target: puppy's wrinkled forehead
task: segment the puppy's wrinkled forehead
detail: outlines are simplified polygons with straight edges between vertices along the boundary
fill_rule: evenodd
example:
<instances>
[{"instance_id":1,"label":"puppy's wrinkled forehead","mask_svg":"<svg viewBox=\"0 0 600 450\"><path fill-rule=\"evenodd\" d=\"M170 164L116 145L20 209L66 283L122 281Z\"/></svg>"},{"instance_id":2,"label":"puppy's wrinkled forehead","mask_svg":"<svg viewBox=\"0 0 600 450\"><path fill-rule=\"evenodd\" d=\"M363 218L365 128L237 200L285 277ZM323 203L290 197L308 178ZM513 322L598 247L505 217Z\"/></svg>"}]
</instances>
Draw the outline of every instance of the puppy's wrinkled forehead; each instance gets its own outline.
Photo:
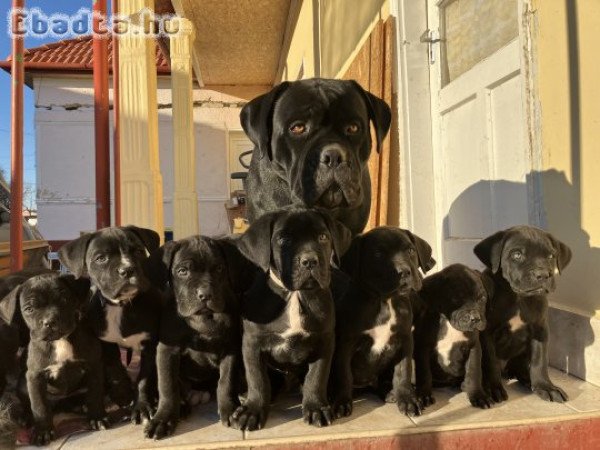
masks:
<instances>
[{"instance_id":1,"label":"puppy's wrinkled forehead","mask_svg":"<svg viewBox=\"0 0 600 450\"><path fill-rule=\"evenodd\" d=\"M55 278L45 277L38 277L34 280L30 280L23 285L23 289L21 295L24 304L30 304L37 307L42 307L53 304L64 304L72 295L66 287L61 285Z\"/></svg>"},{"instance_id":2,"label":"puppy's wrinkled forehead","mask_svg":"<svg viewBox=\"0 0 600 450\"><path fill-rule=\"evenodd\" d=\"M275 239L286 238L294 242L302 242L316 239L319 235L325 233L329 235L328 229L324 221L318 214L311 212L304 212L300 213L292 213L279 218L275 223L273 229L273 236Z\"/></svg>"},{"instance_id":3,"label":"puppy's wrinkled forehead","mask_svg":"<svg viewBox=\"0 0 600 450\"><path fill-rule=\"evenodd\" d=\"M537 256L546 257L556 252L550 239L546 234L535 229L524 229L514 232L507 238L503 250L504 253L511 252L517 250L527 253L528 256Z\"/></svg>"},{"instance_id":4,"label":"puppy's wrinkled forehead","mask_svg":"<svg viewBox=\"0 0 600 450\"><path fill-rule=\"evenodd\" d=\"M114 255L121 254L125 256L146 256L147 251L141 239L133 233L129 233L120 229L113 228L104 230L90 242L87 254L89 258L93 252L100 252L109 255Z\"/></svg>"},{"instance_id":5,"label":"puppy's wrinkled forehead","mask_svg":"<svg viewBox=\"0 0 600 450\"><path fill-rule=\"evenodd\" d=\"M334 119L344 120L343 115L363 117L368 122L368 113L366 105L357 91L350 83L329 83L324 80L308 80L292 84L276 103L273 116L285 122L302 119L307 120L311 118L319 122L332 119L328 114L335 113Z\"/></svg>"},{"instance_id":6,"label":"puppy's wrinkled forehead","mask_svg":"<svg viewBox=\"0 0 600 450\"><path fill-rule=\"evenodd\" d=\"M200 238L194 238L185 243L179 251L177 251L173 259L173 265L187 261L192 262L195 268L199 270L210 267L217 264L224 264L224 259L220 252L216 247L205 240Z\"/></svg>"},{"instance_id":7,"label":"puppy's wrinkled forehead","mask_svg":"<svg viewBox=\"0 0 600 450\"><path fill-rule=\"evenodd\" d=\"M408 235L401 230L395 229L380 228L373 230L365 235L364 236L366 245L375 252L383 253L391 258L396 257L400 257L407 253L410 249L414 250L414 245Z\"/></svg>"}]
</instances>

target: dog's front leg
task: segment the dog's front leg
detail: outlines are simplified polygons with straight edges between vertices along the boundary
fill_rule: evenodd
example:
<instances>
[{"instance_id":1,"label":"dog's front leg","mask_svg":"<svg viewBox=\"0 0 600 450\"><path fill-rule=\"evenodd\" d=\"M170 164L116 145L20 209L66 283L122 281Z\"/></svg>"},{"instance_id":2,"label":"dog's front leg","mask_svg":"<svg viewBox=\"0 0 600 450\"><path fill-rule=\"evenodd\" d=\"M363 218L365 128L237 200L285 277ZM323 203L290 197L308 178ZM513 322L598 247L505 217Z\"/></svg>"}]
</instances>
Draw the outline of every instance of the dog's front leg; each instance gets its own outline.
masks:
<instances>
[{"instance_id":1,"label":"dog's front leg","mask_svg":"<svg viewBox=\"0 0 600 450\"><path fill-rule=\"evenodd\" d=\"M435 404L435 399L433 396L433 386L431 368L431 350L429 347L417 344L417 350L413 352L415 363L416 389L417 396L423 408Z\"/></svg>"},{"instance_id":2,"label":"dog's front leg","mask_svg":"<svg viewBox=\"0 0 600 450\"><path fill-rule=\"evenodd\" d=\"M137 386L137 396L136 401L132 409L132 414L131 421L135 424L145 423L151 419L154 413L153 401L156 391L157 376L156 371L156 352L157 344L153 341L143 343L140 358L140 369Z\"/></svg>"},{"instance_id":3,"label":"dog's front leg","mask_svg":"<svg viewBox=\"0 0 600 450\"><path fill-rule=\"evenodd\" d=\"M226 355L220 362L219 371L219 379L217 389L217 400L220 419L223 425L227 426L231 426L233 421L232 416L239 405L238 397L239 389L239 362L240 357L236 354Z\"/></svg>"},{"instance_id":4,"label":"dog's front leg","mask_svg":"<svg viewBox=\"0 0 600 450\"><path fill-rule=\"evenodd\" d=\"M351 365L352 356L355 350L354 341L344 340L344 342L338 342L334 354L332 372L330 377L329 384L331 390L330 395L333 394L333 409L336 418L350 416L352 412L353 380Z\"/></svg>"},{"instance_id":5,"label":"dog's front leg","mask_svg":"<svg viewBox=\"0 0 600 450\"><path fill-rule=\"evenodd\" d=\"M483 390L482 383L482 368L481 364L482 354L481 345L478 336L470 350L468 359L466 365L465 377L463 383L463 389L467 394L470 402L473 406L485 409L490 408L493 401L487 393Z\"/></svg>"},{"instance_id":6,"label":"dog's front leg","mask_svg":"<svg viewBox=\"0 0 600 450\"><path fill-rule=\"evenodd\" d=\"M172 434L179 420L180 410L180 384L179 380L180 364L180 355L181 349L177 346L172 346L159 342L157 349L157 356L156 360L158 375L158 382L159 402L157 412L147 424L144 430L145 436L149 438L160 439Z\"/></svg>"},{"instance_id":7,"label":"dog's front leg","mask_svg":"<svg viewBox=\"0 0 600 450\"><path fill-rule=\"evenodd\" d=\"M105 430L109 428L109 423L104 404L104 371L102 366L101 349L99 344L94 351L94 355L97 359L88 363L88 370L86 374L87 387L86 398L86 402L88 410L87 414L90 427L94 430Z\"/></svg>"},{"instance_id":8,"label":"dog's front leg","mask_svg":"<svg viewBox=\"0 0 600 450\"><path fill-rule=\"evenodd\" d=\"M321 343L322 347L320 351L321 355L317 360L309 364L308 371L305 378L302 390L303 397L302 403L303 422L320 427L331 425L333 418L333 413L327 399L327 387L333 355L334 347L334 339L333 335L326 335L325 339Z\"/></svg>"},{"instance_id":9,"label":"dog's front leg","mask_svg":"<svg viewBox=\"0 0 600 450\"><path fill-rule=\"evenodd\" d=\"M244 430L251 431L263 428L266 422L271 399L271 387L269 378L267 372L267 365L263 358L259 342L251 338L245 330L246 333L243 338L242 352L248 387L247 399L244 404L237 408L232 415L232 426L239 429Z\"/></svg>"},{"instance_id":10,"label":"dog's front leg","mask_svg":"<svg viewBox=\"0 0 600 450\"><path fill-rule=\"evenodd\" d=\"M501 374L500 363L496 355L495 345L493 341L493 335L487 330L483 330L480 335L480 341L482 349L482 367L483 383L484 389L497 404L508 399L507 393L502 383Z\"/></svg>"},{"instance_id":11,"label":"dog's front leg","mask_svg":"<svg viewBox=\"0 0 600 450\"><path fill-rule=\"evenodd\" d=\"M417 416L421 414L421 404L412 385L412 374L413 342L412 332L402 338L403 345L402 350L402 358L394 368L392 384L393 392L399 411L407 415Z\"/></svg>"},{"instance_id":12,"label":"dog's front leg","mask_svg":"<svg viewBox=\"0 0 600 450\"><path fill-rule=\"evenodd\" d=\"M31 442L37 446L42 446L46 445L54 439L53 417L47 399L47 377L44 371L32 370L28 370L26 375L27 387L31 404L31 408L33 417L33 429L31 437Z\"/></svg>"},{"instance_id":13,"label":"dog's front leg","mask_svg":"<svg viewBox=\"0 0 600 450\"><path fill-rule=\"evenodd\" d=\"M547 340L548 334L548 329L545 325L534 331L531 342L531 363L530 368L531 384L531 388L533 392L546 401L563 402L568 400L567 394L560 388L553 384L549 377L548 370L548 344Z\"/></svg>"}]
</instances>

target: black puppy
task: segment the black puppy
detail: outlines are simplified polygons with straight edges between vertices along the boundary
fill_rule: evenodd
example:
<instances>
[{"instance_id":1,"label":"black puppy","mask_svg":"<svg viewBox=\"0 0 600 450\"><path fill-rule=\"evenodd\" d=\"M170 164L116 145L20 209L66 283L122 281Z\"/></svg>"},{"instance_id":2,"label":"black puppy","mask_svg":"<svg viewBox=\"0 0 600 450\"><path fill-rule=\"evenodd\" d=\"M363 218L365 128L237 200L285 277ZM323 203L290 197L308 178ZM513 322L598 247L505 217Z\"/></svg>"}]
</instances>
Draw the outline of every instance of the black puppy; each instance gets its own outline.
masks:
<instances>
[{"instance_id":1,"label":"black puppy","mask_svg":"<svg viewBox=\"0 0 600 450\"><path fill-rule=\"evenodd\" d=\"M472 405L481 408L489 408L493 402L482 386L481 349L479 334L486 326L485 316L487 299L493 295L493 282L489 277L460 264L454 264L424 279L422 288L418 295L423 304L423 309L415 319L415 348L414 352L417 394L424 407L433 404L432 386L461 386L465 390Z\"/></svg>"},{"instance_id":2,"label":"black puppy","mask_svg":"<svg viewBox=\"0 0 600 450\"><path fill-rule=\"evenodd\" d=\"M254 99L243 108L240 117L245 132L255 145L247 180L248 198L248 217L251 223L265 213L290 205L325 208L355 234L361 233L370 215L371 187L367 163L371 150L370 121L374 125L378 151L390 127L391 108L382 100L367 92L356 81L320 79L280 83L268 93Z\"/></svg>"},{"instance_id":3,"label":"black puppy","mask_svg":"<svg viewBox=\"0 0 600 450\"><path fill-rule=\"evenodd\" d=\"M271 386L267 371L268 367L297 374L304 379L302 407L304 422L319 426L329 425L333 418L327 397L327 383L334 346L334 305L329 286L331 275L330 261L334 253L338 259L350 243L350 231L327 214L308 210L270 212L257 220L238 241L240 251L261 268L262 272L251 289L244 295L243 314L243 341L242 350L248 386L247 401L233 413L234 426L244 430L262 429L267 419L271 397Z\"/></svg>"},{"instance_id":4,"label":"black puppy","mask_svg":"<svg viewBox=\"0 0 600 450\"><path fill-rule=\"evenodd\" d=\"M507 399L507 394L501 382L501 363L506 363L505 374L516 378L544 400L562 402L568 399L565 392L553 384L548 375L548 351L547 294L555 290L556 278L571 260L571 250L548 232L529 226L517 226L496 233L477 244L474 249L475 254L487 266L486 273L494 280L494 295L487 307L487 328L482 334L484 386L497 403Z\"/></svg>"},{"instance_id":5,"label":"black puppy","mask_svg":"<svg viewBox=\"0 0 600 450\"><path fill-rule=\"evenodd\" d=\"M131 226L102 229L93 233L86 234L64 245L59 252L60 261L78 277L87 276L97 291L91 300L89 316L92 326L97 336L108 345L103 345L104 359L117 385L126 385L129 377L120 362L118 346L141 351L140 370L137 387L137 398L132 410L132 421L136 423L147 420L152 416L156 395L156 369L155 362L161 312L164 302L161 293L151 285L146 276L146 267L149 253L159 248L159 235L152 230ZM126 403L122 400L116 403Z\"/></svg>"},{"instance_id":6,"label":"black puppy","mask_svg":"<svg viewBox=\"0 0 600 450\"><path fill-rule=\"evenodd\" d=\"M109 426L103 403L103 369L100 344L99 340L95 337L84 316L90 293L90 284L88 280L77 280L71 275L45 274L31 278L13 290L0 304L0 314L5 321L9 323L22 320L30 332L30 339L27 355L27 369L26 378L34 425L31 442L37 445L45 445L54 438L51 407L49 403L48 394L70 395L82 387L86 389L86 403L88 420L92 429L105 429Z\"/></svg>"},{"instance_id":7,"label":"black puppy","mask_svg":"<svg viewBox=\"0 0 600 450\"><path fill-rule=\"evenodd\" d=\"M390 401L395 401L401 412L411 415L420 415L421 408L411 383L413 346L412 330L413 318L411 302L411 292L420 290L422 282L419 266L425 273L434 266L431 247L422 239L406 230L390 227L379 227L353 239L351 246L342 259L341 269L351 276L352 281L344 296L336 300L336 350L330 383L332 390L336 417L351 415L352 409L352 393L354 387L375 386Z\"/></svg>"},{"instance_id":8,"label":"black puppy","mask_svg":"<svg viewBox=\"0 0 600 450\"><path fill-rule=\"evenodd\" d=\"M159 249L172 291L172 296L163 314L157 355L159 398L158 410L145 429L146 436L158 439L173 433L180 416L180 381L185 385L198 385L202 387L213 385L218 381L217 394L218 411L223 424L229 426L231 415L239 405L238 396L240 392L239 377L241 370L241 326L238 300L233 290L230 277L235 278L237 274L230 272L234 264L227 264L233 257L242 258L232 242L223 239L219 240L199 236L168 243Z\"/></svg>"}]
</instances>

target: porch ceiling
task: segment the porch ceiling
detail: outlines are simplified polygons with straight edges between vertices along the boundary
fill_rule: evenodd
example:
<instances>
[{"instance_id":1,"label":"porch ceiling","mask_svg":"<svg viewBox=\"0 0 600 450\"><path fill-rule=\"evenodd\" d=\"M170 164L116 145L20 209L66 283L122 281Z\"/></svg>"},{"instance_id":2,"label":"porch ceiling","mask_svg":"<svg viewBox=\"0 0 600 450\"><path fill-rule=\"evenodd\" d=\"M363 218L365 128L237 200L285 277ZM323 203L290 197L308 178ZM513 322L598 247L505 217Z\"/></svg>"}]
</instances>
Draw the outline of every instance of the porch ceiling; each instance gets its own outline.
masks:
<instances>
[{"instance_id":1,"label":"porch ceiling","mask_svg":"<svg viewBox=\"0 0 600 450\"><path fill-rule=\"evenodd\" d=\"M192 21L196 31L196 41L194 49L195 69L197 78L205 85L273 85L278 68L291 0L171 0L176 12Z\"/></svg>"}]
</instances>

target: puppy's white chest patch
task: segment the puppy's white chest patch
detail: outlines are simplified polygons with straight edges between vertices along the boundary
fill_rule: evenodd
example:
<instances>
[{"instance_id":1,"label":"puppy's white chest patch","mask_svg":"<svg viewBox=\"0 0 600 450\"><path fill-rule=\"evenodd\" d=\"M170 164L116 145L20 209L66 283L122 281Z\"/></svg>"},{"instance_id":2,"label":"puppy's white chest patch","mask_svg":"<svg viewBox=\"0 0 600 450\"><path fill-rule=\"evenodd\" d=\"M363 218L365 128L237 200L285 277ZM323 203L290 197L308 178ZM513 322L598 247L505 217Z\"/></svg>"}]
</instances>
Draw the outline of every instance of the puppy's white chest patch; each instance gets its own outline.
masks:
<instances>
[{"instance_id":1,"label":"puppy's white chest patch","mask_svg":"<svg viewBox=\"0 0 600 450\"><path fill-rule=\"evenodd\" d=\"M52 378L57 378L59 374L60 370L64 363L70 361L74 360L74 350L71 343L66 339L59 339L53 342L54 363L46 368Z\"/></svg>"},{"instance_id":2,"label":"puppy's white chest patch","mask_svg":"<svg viewBox=\"0 0 600 450\"><path fill-rule=\"evenodd\" d=\"M291 336L300 334L305 336L307 333L303 327L302 320L302 315L300 301L300 291L294 291L289 294L288 299L287 312L289 325L287 330L284 331L280 336L285 339Z\"/></svg>"},{"instance_id":3,"label":"puppy's white chest patch","mask_svg":"<svg viewBox=\"0 0 600 450\"><path fill-rule=\"evenodd\" d=\"M106 331L101 338L104 341L116 343L120 346L130 348L134 350L141 350L141 343L149 338L149 333L144 332L131 335L124 337L121 331L121 323L123 310L121 307L111 306L106 307L106 314L107 326Z\"/></svg>"},{"instance_id":4,"label":"puppy's white chest patch","mask_svg":"<svg viewBox=\"0 0 600 450\"><path fill-rule=\"evenodd\" d=\"M446 366L450 365L451 359L451 353L453 348L455 344L457 344L468 341L468 337L465 336L464 332L458 330L453 327L450 323L446 321L446 333L443 338L438 341L437 346L438 355L439 354L444 365Z\"/></svg>"},{"instance_id":5,"label":"puppy's white chest patch","mask_svg":"<svg viewBox=\"0 0 600 450\"><path fill-rule=\"evenodd\" d=\"M509 321L510 332L514 333L521 329L526 325L524 321L521 319L519 310Z\"/></svg>"},{"instance_id":6,"label":"puppy's white chest patch","mask_svg":"<svg viewBox=\"0 0 600 450\"><path fill-rule=\"evenodd\" d=\"M387 300L386 305L389 311L389 319L384 323L365 331L364 333L372 338L373 342L371 349L371 353L379 354L386 348L393 334L392 327L397 324L397 319L395 311L393 308L391 298Z\"/></svg>"}]
</instances>

